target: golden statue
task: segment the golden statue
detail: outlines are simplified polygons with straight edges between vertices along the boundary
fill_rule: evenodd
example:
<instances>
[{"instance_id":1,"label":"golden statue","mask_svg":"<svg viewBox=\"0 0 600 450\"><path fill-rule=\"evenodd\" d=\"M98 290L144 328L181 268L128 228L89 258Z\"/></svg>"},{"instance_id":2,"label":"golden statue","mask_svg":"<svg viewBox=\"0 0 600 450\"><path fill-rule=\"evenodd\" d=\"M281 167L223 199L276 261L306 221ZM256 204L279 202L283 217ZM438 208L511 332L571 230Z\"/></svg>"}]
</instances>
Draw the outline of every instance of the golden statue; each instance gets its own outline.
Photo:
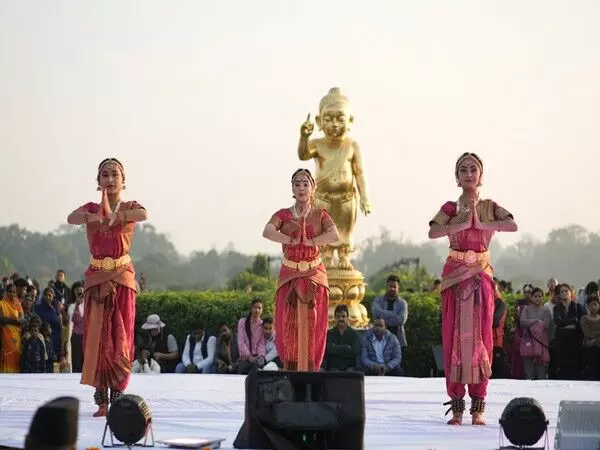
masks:
<instances>
[{"instance_id":1,"label":"golden statue","mask_svg":"<svg viewBox=\"0 0 600 450\"><path fill-rule=\"evenodd\" d=\"M371 212L364 173L360 148L357 142L347 136L353 120L349 99L341 93L339 88L333 87L319 103L319 113L314 120L325 137L309 140L314 128L309 115L301 127L298 148L298 155L301 161L316 159L316 190L315 207L324 208L330 213L338 229L340 241L321 249L324 262L327 269L330 287L330 322L333 318L333 310L338 303L346 303L350 313L350 323L356 327L368 326L368 314L361 302L364 296L365 286L363 275L352 266L351 259L353 251L353 235L357 214L357 205L366 216Z\"/></svg>"}]
</instances>

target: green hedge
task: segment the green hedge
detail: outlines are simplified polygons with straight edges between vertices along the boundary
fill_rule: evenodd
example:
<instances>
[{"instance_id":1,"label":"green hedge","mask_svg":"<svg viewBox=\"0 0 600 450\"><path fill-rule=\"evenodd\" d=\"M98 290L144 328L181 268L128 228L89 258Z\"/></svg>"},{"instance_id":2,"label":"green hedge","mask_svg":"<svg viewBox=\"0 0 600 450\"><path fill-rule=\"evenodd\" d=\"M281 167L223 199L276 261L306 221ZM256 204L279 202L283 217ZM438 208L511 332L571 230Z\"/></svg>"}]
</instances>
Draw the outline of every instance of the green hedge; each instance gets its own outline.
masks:
<instances>
[{"instance_id":1,"label":"green hedge","mask_svg":"<svg viewBox=\"0 0 600 450\"><path fill-rule=\"evenodd\" d=\"M149 314L158 314L181 343L194 322L201 319L210 333L216 333L221 323L235 324L237 320L247 314L251 300L256 297L264 300L264 315L273 315L273 292L254 292L249 294L242 291L186 291L182 292L168 291L166 292L146 292L138 296L136 321L138 330ZM438 295L426 293L405 293L401 295L407 300L409 307L409 316L405 326L408 344L403 357L408 376L429 376L431 369L435 367L431 347L441 343L440 300ZM505 328L508 332L514 325L514 316L515 296L506 298L508 310ZM368 291L363 302L370 315L372 302L377 293Z\"/></svg>"}]
</instances>

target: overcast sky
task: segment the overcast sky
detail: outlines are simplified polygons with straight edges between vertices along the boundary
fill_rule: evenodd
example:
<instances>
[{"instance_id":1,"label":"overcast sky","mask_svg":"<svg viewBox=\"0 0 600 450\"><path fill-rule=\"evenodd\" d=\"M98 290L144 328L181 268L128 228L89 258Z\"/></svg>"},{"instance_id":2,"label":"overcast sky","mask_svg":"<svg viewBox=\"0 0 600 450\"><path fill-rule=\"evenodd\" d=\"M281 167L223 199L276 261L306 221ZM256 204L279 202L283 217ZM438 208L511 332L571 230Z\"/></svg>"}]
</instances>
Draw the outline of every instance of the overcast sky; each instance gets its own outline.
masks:
<instances>
[{"instance_id":1,"label":"overcast sky","mask_svg":"<svg viewBox=\"0 0 600 450\"><path fill-rule=\"evenodd\" d=\"M452 173L458 154L473 150L482 156L485 166L483 193L515 213L521 232L502 238L508 244L527 232L543 239L551 229L576 222L592 230L600 229L597 197L600 138L600 2L593 0L543 0L317 1L160 1L156 0L48 1L4 0L0 2L0 155L3 161L0 188L4 198L0 226L16 222L32 230L48 232L66 221L67 214L82 203L99 200L94 179L99 161L111 155L125 163L127 178L126 198L144 203L157 230L168 233L181 252L224 247L230 242L243 252L277 251L277 246L261 238L262 229L272 212L291 203L289 177L298 166L314 167L314 162L300 163L296 153L299 126L332 86L339 86L352 102L355 119L352 135L362 147L374 214L358 220L356 241L378 234L381 227L419 242L427 238L427 222L445 200L455 200L459 194Z\"/></svg>"}]
</instances>

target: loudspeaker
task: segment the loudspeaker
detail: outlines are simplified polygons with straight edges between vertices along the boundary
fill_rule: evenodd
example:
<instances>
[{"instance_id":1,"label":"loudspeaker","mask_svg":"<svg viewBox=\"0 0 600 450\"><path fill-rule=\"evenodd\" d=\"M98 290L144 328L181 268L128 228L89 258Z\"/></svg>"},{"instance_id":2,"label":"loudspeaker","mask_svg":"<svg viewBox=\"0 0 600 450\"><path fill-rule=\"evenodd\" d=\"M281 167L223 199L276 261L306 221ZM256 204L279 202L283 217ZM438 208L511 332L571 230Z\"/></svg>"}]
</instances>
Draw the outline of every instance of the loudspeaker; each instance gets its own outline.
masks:
<instances>
[{"instance_id":1,"label":"loudspeaker","mask_svg":"<svg viewBox=\"0 0 600 450\"><path fill-rule=\"evenodd\" d=\"M247 376L245 386L245 420L234 442L234 448L243 449L299 450L308 448L322 450L344 449L349 450L363 450L364 446L365 407L364 394L364 377L363 373L341 372L312 372L254 371Z\"/></svg>"}]
</instances>

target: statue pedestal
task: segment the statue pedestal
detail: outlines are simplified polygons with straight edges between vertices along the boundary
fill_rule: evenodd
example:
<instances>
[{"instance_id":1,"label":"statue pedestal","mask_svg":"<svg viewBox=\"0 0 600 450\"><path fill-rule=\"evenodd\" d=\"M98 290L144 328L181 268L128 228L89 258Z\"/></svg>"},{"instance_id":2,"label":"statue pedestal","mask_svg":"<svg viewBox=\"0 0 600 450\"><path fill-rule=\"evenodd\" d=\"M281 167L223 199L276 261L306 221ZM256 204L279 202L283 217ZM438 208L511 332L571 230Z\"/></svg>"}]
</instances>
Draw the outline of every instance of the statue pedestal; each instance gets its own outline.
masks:
<instances>
[{"instance_id":1,"label":"statue pedestal","mask_svg":"<svg viewBox=\"0 0 600 450\"><path fill-rule=\"evenodd\" d=\"M367 310L361 303L365 294L366 285L363 274L356 270L342 270L334 268L329 268L327 272L330 290L329 309L329 322L332 327L335 323L334 310L337 305L344 304L348 307L349 313L349 326L360 329L367 328L369 324L369 319Z\"/></svg>"}]
</instances>

